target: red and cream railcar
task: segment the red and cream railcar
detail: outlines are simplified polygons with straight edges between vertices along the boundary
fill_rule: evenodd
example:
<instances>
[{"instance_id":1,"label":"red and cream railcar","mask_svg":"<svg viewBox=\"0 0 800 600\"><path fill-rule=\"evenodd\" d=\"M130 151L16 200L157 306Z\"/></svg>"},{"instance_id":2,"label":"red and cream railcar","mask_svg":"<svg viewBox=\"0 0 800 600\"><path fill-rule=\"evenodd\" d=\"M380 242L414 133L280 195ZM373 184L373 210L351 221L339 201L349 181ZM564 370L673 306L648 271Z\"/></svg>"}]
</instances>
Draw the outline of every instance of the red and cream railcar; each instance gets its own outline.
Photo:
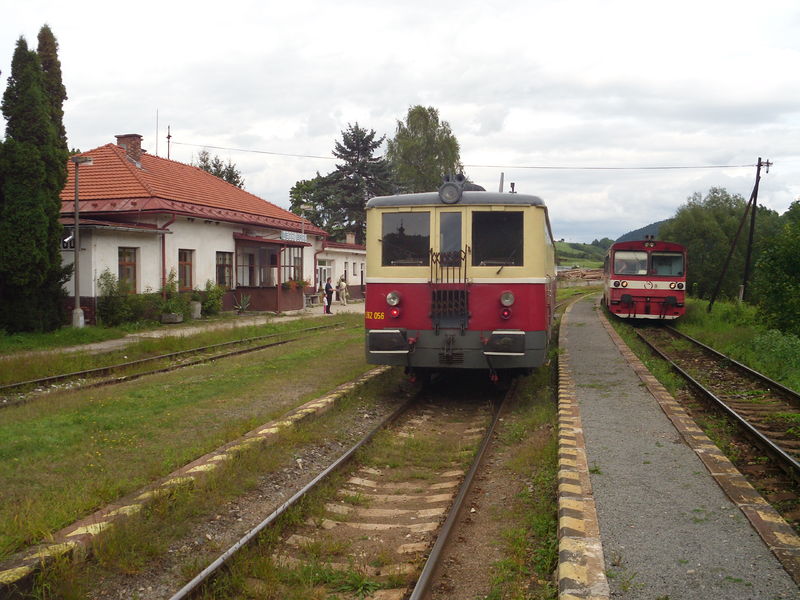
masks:
<instances>
[{"instance_id":1,"label":"red and cream railcar","mask_svg":"<svg viewBox=\"0 0 800 600\"><path fill-rule=\"evenodd\" d=\"M622 318L645 319L676 319L685 313L686 274L687 256L685 247L676 243L647 239L642 241L617 242L610 247L605 259L604 301L610 312Z\"/></svg>"},{"instance_id":2,"label":"red and cream railcar","mask_svg":"<svg viewBox=\"0 0 800 600\"><path fill-rule=\"evenodd\" d=\"M487 192L471 183L447 182L437 192L375 197L367 202L367 260L365 317L367 362L403 366L411 374L450 369L486 369L494 379L498 371L527 370L540 366L546 359L554 307L555 281L554 246L546 207L541 199L531 195Z\"/></svg>"}]
</instances>

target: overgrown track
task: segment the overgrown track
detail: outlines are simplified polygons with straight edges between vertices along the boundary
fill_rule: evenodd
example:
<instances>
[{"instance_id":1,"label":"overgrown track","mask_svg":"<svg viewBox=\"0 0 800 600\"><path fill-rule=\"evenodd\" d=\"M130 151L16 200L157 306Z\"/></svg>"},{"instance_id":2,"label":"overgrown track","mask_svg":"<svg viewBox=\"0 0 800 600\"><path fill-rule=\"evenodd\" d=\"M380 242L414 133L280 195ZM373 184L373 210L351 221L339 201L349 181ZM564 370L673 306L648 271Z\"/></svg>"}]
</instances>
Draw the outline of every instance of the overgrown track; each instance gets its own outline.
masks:
<instances>
[{"instance_id":1,"label":"overgrown track","mask_svg":"<svg viewBox=\"0 0 800 600\"><path fill-rule=\"evenodd\" d=\"M496 389L492 394L473 392L473 398L433 397L429 387L418 398L400 409L245 536L171 598L177 600L207 593L215 587L212 578L223 574L235 554L247 546L292 506L352 459L359 449L359 465L351 465L335 496L324 502L323 512L283 533L278 542L262 545L234 567L238 579L246 582L246 594L258 596L271 585L258 576L266 562L278 570L300 570L310 568L328 573L327 583L340 593L342 598L357 597L380 590L383 599L422 598L427 591L442 550L491 437L504 396ZM445 450L421 460L417 454L432 438ZM381 429L391 424L377 451L366 443ZM468 470L454 458L463 453L475 454ZM392 460L383 457L387 447L403 449ZM347 588L346 580L355 576L363 578L358 588ZM490 414L488 400L494 400L494 413ZM513 383L506 397L515 393ZM453 457L440 457L454 450ZM420 571L422 557L428 558Z\"/></svg>"},{"instance_id":2,"label":"overgrown track","mask_svg":"<svg viewBox=\"0 0 800 600\"><path fill-rule=\"evenodd\" d=\"M55 375L32 380L0 385L0 408L28 402L28 393L32 390L39 392L65 382L77 382L70 389L96 387L120 383L149 375L166 372L211 361L257 351L299 340L318 331L341 327L340 323L319 326L219 343L97 368ZM137 369L164 362L169 364L158 368L136 371ZM114 374L133 370L137 372L124 375L114 376ZM265 343L257 343L266 340L273 340ZM225 350L232 347L236 349ZM193 359L197 355L203 355Z\"/></svg>"},{"instance_id":3,"label":"overgrown track","mask_svg":"<svg viewBox=\"0 0 800 600\"><path fill-rule=\"evenodd\" d=\"M735 361L692 338L684 335L673 328L640 328L636 333L678 372L727 414L755 444L770 455L773 459L796 483L800 482L800 394Z\"/></svg>"}]
</instances>

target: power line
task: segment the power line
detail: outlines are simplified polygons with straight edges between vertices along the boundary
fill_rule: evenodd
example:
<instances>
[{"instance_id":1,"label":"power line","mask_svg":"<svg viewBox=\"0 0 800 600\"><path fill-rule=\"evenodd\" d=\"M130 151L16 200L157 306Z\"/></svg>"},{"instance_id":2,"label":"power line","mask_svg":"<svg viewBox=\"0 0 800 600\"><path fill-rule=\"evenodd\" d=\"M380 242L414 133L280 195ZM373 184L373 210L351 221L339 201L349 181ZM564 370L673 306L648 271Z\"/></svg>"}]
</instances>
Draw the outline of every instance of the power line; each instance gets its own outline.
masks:
<instances>
[{"instance_id":1,"label":"power line","mask_svg":"<svg viewBox=\"0 0 800 600\"><path fill-rule=\"evenodd\" d=\"M322 156L312 155L296 154L276 152L260 150L245 149L228 147L215 146L206 144L196 144L172 141L171 143L173 144L221 150L262 154L300 158L307 158L331 160L336 160L336 158L331 156Z\"/></svg>"},{"instance_id":2,"label":"power line","mask_svg":"<svg viewBox=\"0 0 800 600\"><path fill-rule=\"evenodd\" d=\"M554 165L496 165L464 164L463 167L476 168L530 169L535 170L613 170L617 171L628 170L688 170L738 168L751 168L758 165L754 164L726 165L691 165L643 166L576 166ZM339 160L335 157L301 154L297 154L219 146L171 141L172 144L228 151L262 154L287 157L332 160Z\"/></svg>"},{"instance_id":3,"label":"power line","mask_svg":"<svg viewBox=\"0 0 800 600\"><path fill-rule=\"evenodd\" d=\"M754 162L753 164L735 165L695 165L673 166L593 166L589 167L573 166L541 165L488 165L466 164L463 166L473 168L496 168L519 169L563 170L669 170L692 169L712 169L735 168L748 168L757 166Z\"/></svg>"}]
</instances>

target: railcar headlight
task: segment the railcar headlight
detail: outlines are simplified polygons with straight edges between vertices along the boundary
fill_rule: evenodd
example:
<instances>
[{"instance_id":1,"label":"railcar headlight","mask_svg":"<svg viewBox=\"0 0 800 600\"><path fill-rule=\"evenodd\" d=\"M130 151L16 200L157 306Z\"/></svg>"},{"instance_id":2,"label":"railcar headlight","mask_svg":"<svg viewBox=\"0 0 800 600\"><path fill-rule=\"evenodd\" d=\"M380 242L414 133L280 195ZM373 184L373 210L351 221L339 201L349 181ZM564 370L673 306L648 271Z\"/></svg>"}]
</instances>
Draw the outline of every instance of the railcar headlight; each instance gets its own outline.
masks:
<instances>
[{"instance_id":1,"label":"railcar headlight","mask_svg":"<svg viewBox=\"0 0 800 600\"><path fill-rule=\"evenodd\" d=\"M453 204L458 202L461 198L462 188L457 183L451 182L447 182L440 187L438 193L441 201L446 204Z\"/></svg>"},{"instance_id":2,"label":"railcar headlight","mask_svg":"<svg viewBox=\"0 0 800 600\"><path fill-rule=\"evenodd\" d=\"M681 282L680 281L677 285L677 288L680 290L684 289L684 284Z\"/></svg>"},{"instance_id":3,"label":"railcar headlight","mask_svg":"<svg viewBox=\"0 0 800 600\"><path fill-rule=\"evenodd\" d=\"M501 293L500 302L503 306L508 307L512 306L515 301L515 297L512 291L505 291Z\"/></svg>"},{"instance_id":4,"label":"railcar headlight","mask_svg":"<svg viewBox=\"0 0 800 600\"><path fill-rule=\"evenodd\" d=\"M619 287L620 285L620 281L617 280L613 282L613 286L615 287Z\"/></svg>"},{"instance_id":5,"label":"railcar headlight","mask_svg":"<svg viewBox=\"0 0 800 600\"><path fill-rule=\"evenodd\" d=\"M393 306L397 306L400 302L400 294L396 291L390 291L386 296L386 301L388 305Z\"/></svg>"},{"instance_id":6,"label":"railcar headlight","mask_svg":"<svg viewBox=\"0 0 800 600\"><path fill-rule=\"evenodd\" d=\"M628 283L627 281L623 281L622 280L621 285L623 288L627 288L628 287Z\"/></svg>"},{"instance_id":7,"label":"railcar headlight","mask_svg":"<svg viewBox=\"0 0 800 600\"><path fill-rule=\"evenodd\" d=\"M671 290L676 288L676 282L671 282L669 286Z\"/></svg>"}]
</instances>

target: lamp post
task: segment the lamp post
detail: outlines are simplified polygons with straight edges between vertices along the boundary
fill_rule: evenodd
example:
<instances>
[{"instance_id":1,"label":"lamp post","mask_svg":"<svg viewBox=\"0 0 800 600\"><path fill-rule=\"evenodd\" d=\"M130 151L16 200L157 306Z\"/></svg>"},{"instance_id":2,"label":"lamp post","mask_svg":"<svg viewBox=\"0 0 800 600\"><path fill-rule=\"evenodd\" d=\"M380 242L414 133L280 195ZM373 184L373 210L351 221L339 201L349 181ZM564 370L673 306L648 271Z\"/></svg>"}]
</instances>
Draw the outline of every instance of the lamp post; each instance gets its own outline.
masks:
<instances>
[{"instance_id":1,"label":"lamp post","mask_svg":"<svg viewBox=\"0 0 800 600\"><path fill-rule=\"evenodd\" d=\"M305 232L305 219L304 215L305 211L313 209L312 205L305 203L299 205L298 208L300 212L301 220L301 241L304 242L306 241ZM305 279L305 273L304 269L305 257L304 247L301 247L301 278Z\"/></svg>"},{"instance_id":2,"label":"lamp post","mask_svg":"<svg viewBox=\"0 0 800 600\"><path fill-rule=\"evenodd\" d=\"M75 186L74 209L74 272L73 276L75 301L72 317L72 326L78 328L84 327L85 323L84 314L80 306L79 263L80 244L79 225L79 165L89 166L93 164L93 158L86 156L82 156L74 155L70 160L75 164Z\"/></svg>"}]
</instances>

